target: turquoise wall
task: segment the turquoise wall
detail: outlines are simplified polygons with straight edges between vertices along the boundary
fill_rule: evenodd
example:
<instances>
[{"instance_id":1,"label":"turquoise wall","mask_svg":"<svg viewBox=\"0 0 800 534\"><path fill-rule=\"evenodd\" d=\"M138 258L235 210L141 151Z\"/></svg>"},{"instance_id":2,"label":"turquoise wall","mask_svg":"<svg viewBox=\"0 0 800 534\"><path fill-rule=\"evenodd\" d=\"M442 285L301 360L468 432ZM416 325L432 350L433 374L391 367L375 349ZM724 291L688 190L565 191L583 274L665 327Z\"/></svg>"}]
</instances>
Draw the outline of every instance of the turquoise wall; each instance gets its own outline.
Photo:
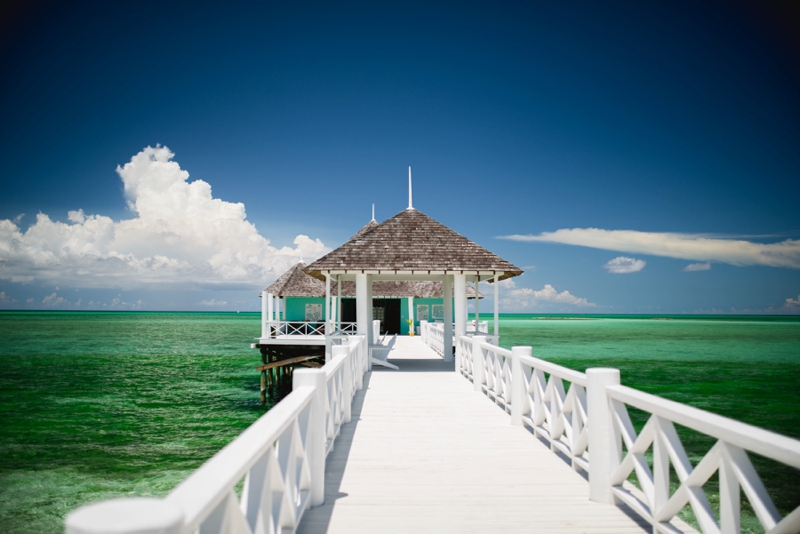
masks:
<instances>
[{"instance_id":1,"label":"turquoise wall","mask_svg":"<svg viewBox=\"0 0 800 534\"><path fill-rule=\"evenodd\" d=\"M426 305L428 308L428 321L431 322L437 320L442 321L442 318L434 319L432 315L433 311L431 306L436 305L443 305L443 299L427 298L421 298L419 299L414 299L414 314L415 332L419 334L419 318L417 315L417 307L420 305ZM406 321L409 317L408 302L408 298L403 298L401 304L401 334L406 335L409 331L409 327Z\"/></svg>"},{"instance_id":2,"label":"turquoise wall","mask_svg":"<svg viewBox=\"0 0 800 534\"><path fill-rule=\"evenodd\" d=\"M301 297L286 297L286 318L283 320L294 321L304 321L306 318L306 304L319 304L322 308L322 319L325 319L325 298Z\"/></svg>"}]
</instances>

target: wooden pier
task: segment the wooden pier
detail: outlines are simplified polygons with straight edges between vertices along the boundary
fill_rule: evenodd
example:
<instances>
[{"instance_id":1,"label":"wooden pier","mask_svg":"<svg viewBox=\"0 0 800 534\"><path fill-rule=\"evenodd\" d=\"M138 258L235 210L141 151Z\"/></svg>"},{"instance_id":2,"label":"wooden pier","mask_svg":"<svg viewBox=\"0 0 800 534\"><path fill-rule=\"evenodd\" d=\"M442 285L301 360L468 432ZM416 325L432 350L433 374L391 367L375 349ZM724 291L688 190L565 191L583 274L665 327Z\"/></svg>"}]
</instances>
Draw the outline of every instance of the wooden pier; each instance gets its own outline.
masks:
<instances>
[{"instance_id":1,"label":"wooden pier","mask_svg":"<svg viewBox=\"0 0 800 534\"><path fill-rule=\"evenodd\" d=\"M471 382L453 371L453 364L445 362L417 337L399 337L388 360L400 367L400 372L374 367L366 386L355 398L351 423L344 426L326 463L324 505L306 510L298 529L299 533L376 532L560 532L633 533L650 532L649 524L625 514L621 508L589 501L589 483L523 427L509 425L509 415L483 395L474 391Z\"/></svg>"}]
</instances>

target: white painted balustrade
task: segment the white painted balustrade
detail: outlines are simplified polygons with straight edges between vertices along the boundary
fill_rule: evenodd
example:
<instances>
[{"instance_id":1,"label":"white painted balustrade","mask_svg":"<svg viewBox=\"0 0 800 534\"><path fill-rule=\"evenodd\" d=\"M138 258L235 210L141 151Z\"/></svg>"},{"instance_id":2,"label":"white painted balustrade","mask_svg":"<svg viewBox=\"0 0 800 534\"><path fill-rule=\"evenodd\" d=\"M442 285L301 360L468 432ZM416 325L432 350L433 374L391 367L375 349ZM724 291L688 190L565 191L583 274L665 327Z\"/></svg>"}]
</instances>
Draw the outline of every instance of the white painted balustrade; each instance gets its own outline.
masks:
<instances>
[{"instance_id":1,"label":"white painted balustrade","mask_svg":"<svg viewBox=\"0 0 800 534\"><path fill-rule=\"evenodd\" d=\"M591 500L613 504L624 503L651 523L654 532L665 533L683 532L678 527L682 522L674 520L680 510L689 503L703 533L740 533L741 494L748 500L766 533L800 533L800 506L782 518L746 453L755 453L800 470L800 441L621 385L618 369L590 369L582 373L533 357L530 347L514 347L509 351L491 343L483 336L463 336L458 339L456 370L473 382L475 390L482 392L511 414L511 424L526 426L549 443L552 450L567 458L573 468L588 472ZM696 466L691 465L674 424L683 426L716 439L716 443ZM719 473L719 521L710 504L703 487L715 473ZM628 413L628 405L652 415L637 435ZM670 465L678 476L678 486L673 490L670 484ZM642 491L627 480L634 473ZM652 457L652 470L646 459Z\"/></svg>"},{"instance_id":2,"label":"white painted balustrade","mask_svg":"<svg viewBox=\"0 0 800 534\"><path fill-rule=\"evenodd\" d=\"M426 328L427 331L425 336L426 342L439 356L444 356L444 325L441 323L427 323Z\"/></svg>"},{"instance_id":3,"label":"white painted balustrade","mask_svg":"<svg viewBox=\"0 0 800 534\"><path fill-rule=\"evenodd\" d=\"M67 516L65 533L70 534L94 534L103 532L123 534L258 533L294 532L306 508L323 504L325 457L332 450L342 424L350 421L352 399L356 391L363 388L363 377L369 364L366 336L353 336L344 343L332 347L332 358L320 369L299 369L294 372L293 391L162 499L116 499L82 507ZM244 485L239 499L234 488L244 477Z\"/></svg>"},{"instance_id":4,"label":"white painted balustrade","mask_svg":"<svg viewBox=\"0 0 800 534\"><path fill-rule=\"evenodd\" d=\"M262 325L262 338L269 339L273 339L288 336L298 336L302 337L315 336L325 336L325 322L287 321L264 321ZM343 322L338 325L337 334L356 335L357 331L357 325L353 322ZM331 331L333 331L333 325L331 325Z\"/></svg>"},{"instance_id":5,"label":"white painted balustrade","mask_svg":"<svg viewBox=\"0 0 800 534\"><path fill-rule=\"evenodd\" d=\"M488 321L477 321L473 320L466 323L466 333L470 334L474 333L483 334L488 334L489 330Z\"/></svg>"}]
</instances>

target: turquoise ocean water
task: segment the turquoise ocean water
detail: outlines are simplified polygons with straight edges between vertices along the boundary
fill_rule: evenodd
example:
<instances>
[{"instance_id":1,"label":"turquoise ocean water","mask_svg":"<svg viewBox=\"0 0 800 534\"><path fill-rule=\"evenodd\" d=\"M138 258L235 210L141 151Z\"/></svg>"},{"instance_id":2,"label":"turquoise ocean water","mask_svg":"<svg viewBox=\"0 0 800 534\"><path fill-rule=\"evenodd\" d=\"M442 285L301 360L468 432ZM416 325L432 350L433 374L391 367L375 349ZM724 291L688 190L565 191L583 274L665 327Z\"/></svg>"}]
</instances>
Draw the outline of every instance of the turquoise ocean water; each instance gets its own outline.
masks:
<instances>
[{"instance_id":1,"label":"turquoise ocean water","mask_svg":"<svg viewBox=\"0 0 800 534\"><path fill-rule=\"evenodd\" d=\"M0 312L0 532L61 532L64 514L81 504L120 496L164 494L267 410L258 403L258 352L248 347L259 330L259 314L34 312ZM591 366L613 366L622 369L622 383L798 438L800 434L800 317L648 317L503 315L500 328L502 346L533 345L535 355L582 371ZM800 504L800 479L795 471L753 458L782 510ZM708 443L700 436L681 430L691 457L697 460ZM639 425L644 419L633 415Z\"/></svg>"}]
</instances>

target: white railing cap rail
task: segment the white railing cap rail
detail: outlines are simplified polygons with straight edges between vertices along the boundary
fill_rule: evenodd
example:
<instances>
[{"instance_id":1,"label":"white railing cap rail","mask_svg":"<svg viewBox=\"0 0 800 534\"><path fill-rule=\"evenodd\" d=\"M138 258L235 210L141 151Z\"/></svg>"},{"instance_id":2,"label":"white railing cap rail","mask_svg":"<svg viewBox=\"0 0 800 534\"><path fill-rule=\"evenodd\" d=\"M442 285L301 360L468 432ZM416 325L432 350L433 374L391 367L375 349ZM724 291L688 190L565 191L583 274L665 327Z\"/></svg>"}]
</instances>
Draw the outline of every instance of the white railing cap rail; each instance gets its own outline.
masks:
<instances>
[{"instance_id":1,"label":"white railing cap rail","mask_svg":"<svg viewBox=\"0 0 800 534\"><path fill-rule=\"evenodd\" d=\"M523 364L543 371L562 379L565 379L580 386L587 387L588 383L586 374L536 358L532 356L521 356L520 360Z\"/></svg>"},{"instance_id":2,"label":"white railing cap rail","mask_svg":"<svg viewBox=\"0 0 800 534\"><path fill-rule=\"evenodd\" d=\"M619 385L606 387L607 394L613 399L650 413L670 420L675 423L791 466L800 470L800 441L757 427L680 403L666 399L628 387Z\"/></svg>"},{"instance_id":3,"label":"white railing cap rail","mask_svg":"<svg viewBox=\"0 0 800 534\"><path fill-rule=\"evenodd\" d=\"M520 360L523 364L543 371L584 387L588 385L586 374L531 356L521 356ZM513 351L499 347L488 342L484 342L479 345L484 350L490 351L510 359ZM472 336L461 336L460 341L467 343L472 343Z\"/></svg>"},{"instance_id":4,"label":"white railing cap rail","mask_svg":"<svg viewBox=\"0 0 800 534\"><path fill-rule=\"evenodd\" d=\"M489 350L499 355L503 356L507 358L511 358L512 354L512 350L505 349L487 341L480 344L481 348L488 351ZM493 337L491 336L483 336L486 337Z\"/></svg>"},{"instance_id":5,"label":"white railing cap rail","mask_svg":"<svg viewBox=\"0 0 800 534\"><path fill-rule=\"evenodd\" d=\"M269 449L280 434L293 424L298 414L311 402L314 395L314 387L302 387L293 391L243 432L237 438L222 449L169 493L165 500L180 507L184 515L185 528L192 532L203 519L202 514L211 510L225 498L233 487L263 455Z\"/></svg>"},{"instance_id":6,"label":"white railing cap rail","mask_svg":"<svg viewBox=\"0 0 800 534\"><path fill-rule=\"evenodd\" d=\"M321 368L326 372L326 379L330 379L342 366L347 358L343 354L338 356L334 357Z\"/></svg>"}]
</instances>

